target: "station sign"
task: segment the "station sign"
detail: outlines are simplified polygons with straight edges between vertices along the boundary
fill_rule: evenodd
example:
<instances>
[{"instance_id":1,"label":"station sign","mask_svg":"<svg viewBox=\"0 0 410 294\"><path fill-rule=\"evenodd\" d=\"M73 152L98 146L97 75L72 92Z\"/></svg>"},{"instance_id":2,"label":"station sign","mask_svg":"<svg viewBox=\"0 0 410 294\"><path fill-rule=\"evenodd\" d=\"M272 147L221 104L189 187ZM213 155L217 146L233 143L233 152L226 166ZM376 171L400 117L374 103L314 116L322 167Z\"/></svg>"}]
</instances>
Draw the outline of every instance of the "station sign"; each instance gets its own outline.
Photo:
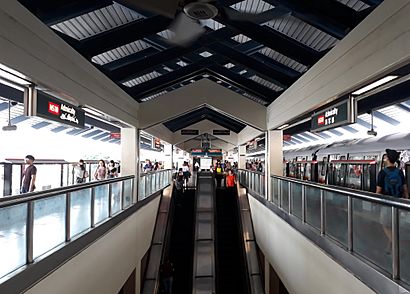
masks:
<instances>
[{"instance_id":1,"label":"station sign","mask_svg":"<svg viewBox=\"0 0 410 294\"><path fill-rule=\"evenodd\" d=\"M64 101L60 100L45 93L41 91L36 91L34 90L32 95L27 95L25 98L25 115L30 116L36 116L61 123L79 128L84 128L85 124L85 111L79 107L73 105Z\"/></svg>"},{"instance_id":2,"label":"station sign","mask_svg":"<svg viewBox=\"0 0 410 294\"><path fill-rule=\"evenodd\" d=\"M230 135L230 130L213 130L213 135Z\"/></svg>"},{"instance_id":3,"label":"station sign","mask_svg":"<svg viewBox=\"0 0 410 294\"><path fill-rule=\"evenodd\" d=\"M157 138L154 138L153 143L153 148L156 149L160 150L161 148L161 140Z\"/></svg>"},{"instance_id":4,"label":"station sign","mask_svg":"<svg viewBox=\"0 0 410 294\"><path fill-rule=\"evenodd\" d=\"M210 156L222 156L222 149L211 149L207 150L207 155Z\"/></svg>"},{"instance_id":5,"label":"station sign","mask_svg":"<svg viewBox=\"0 0 410 294\"><path fill-rule=\"evenodd\" d=\"M205 156L206 154L205 150L203 149L192 149L191 151L191 155L194 156Z\"/></svg>"},{"instance_id":6,"label":"station sign","mask_svg":"<svg viewBox=\"0 0 410 294\"><path fill-rule=\"evenodd\" d=\"M182 129L181 131L181 135L199 135L199 130L189 129Z\"/></svg>"},{"instance_id":7,"label":"station sign","mask_svg":"<svg viewBox=\"0 0 410 294\"><path fill-rule=\"evenodd\" d=\"M121 139L121 133L116 132L118 133L111 132L113 133L110 133L110 139Z\"/></svg>"},{"instance_id":8,"label":"station sign","mask_svg":"<svg viewBox=\"0 0 410 294\"><path fill-rule=\"evenodd\" d=\"M351 96L350 98L334 105L322 111L313 114L311 118L311 131L314 132L322 131L354 123L356 122L357 114L356 110L357 108L355 99Z\"/></svg>"},{"instance_id":9,"label":"station sign","mask_svg":"<svg viewBox=\"0 0 410 294\"><path fill-rule=\"evenodd\" d=\"M292 136L288 134L284 134L283 137L283 141L286 141L287 142L292 140Z\"/></svg>"}]
</instances>

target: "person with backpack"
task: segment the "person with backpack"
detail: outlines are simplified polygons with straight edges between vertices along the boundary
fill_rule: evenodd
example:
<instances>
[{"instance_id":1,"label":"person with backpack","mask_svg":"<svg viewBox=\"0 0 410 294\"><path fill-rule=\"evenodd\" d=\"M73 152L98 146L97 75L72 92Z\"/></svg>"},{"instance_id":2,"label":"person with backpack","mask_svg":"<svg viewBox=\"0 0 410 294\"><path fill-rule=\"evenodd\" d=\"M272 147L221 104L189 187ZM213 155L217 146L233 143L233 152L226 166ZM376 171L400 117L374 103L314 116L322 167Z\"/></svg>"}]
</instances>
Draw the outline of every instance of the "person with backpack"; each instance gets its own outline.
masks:
<instances>
[{"instance_id":1,"label":"person with backpack","mask_svg":"<svg viewBox=\"0 0 410 294\"><path fill-rule=\"evenodd\" d=\"M395 163L399 160L400 153L395 150L390 149L386 149L386 153L383 157L383 162L385 167L379 172L377 183L376 193L398 198L409 198L408 192L408 188L406 184L404 175L403 171L395 166ZM387 254L391 254L392 237L391 218L392 220L391 213L389 207L382 207L381 210L380 220L383 227L384 232L388 240L386 252Z\"/></svg>"},{"instance_id":2,"label":"person with backpack","mask_svg":"<svg viewBox=\"0 0 410 294\"><path fill-rule=\"evenodd\" d=\"M383 159L384 164L385 168L380 171L378 177L377 184L376 193L390 196L400 198L409 198L408 191L403 171L396 167L395 164L399 159L400 153L395 150L390 149L386 149L386 153Z\"/></svg>"}]
</instances>

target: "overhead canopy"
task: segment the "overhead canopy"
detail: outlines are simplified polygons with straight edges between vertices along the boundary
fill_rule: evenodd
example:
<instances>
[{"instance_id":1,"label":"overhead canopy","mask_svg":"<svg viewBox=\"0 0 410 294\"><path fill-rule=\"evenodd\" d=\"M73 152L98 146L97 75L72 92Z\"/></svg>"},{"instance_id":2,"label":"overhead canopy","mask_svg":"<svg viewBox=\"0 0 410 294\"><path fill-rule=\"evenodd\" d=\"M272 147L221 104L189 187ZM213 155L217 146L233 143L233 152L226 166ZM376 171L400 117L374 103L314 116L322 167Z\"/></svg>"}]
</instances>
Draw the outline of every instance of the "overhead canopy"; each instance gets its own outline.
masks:
<instances>
[{"instance_id":1,"label":"overhead canopy","mask_svg":"<svg viewBox=\"0 0 410 294\"><path fill-rule=\"evenodd\" d=\"M228 12L237 11L266 15L278 8L289 12L286 16L272 20L262 18L252 21L239 21L229 18L227 13L220 13L214 18L204 22L206 33L188 47L180 47L169 43L170 34L168 29L172 20L164 15L158 15L141 10L131 9L114 2L105 0L89 0L85 1L73 0L52 1L44 0L19 0L22 4L137 101L142 102L154 99L199 80L207 78L238 94L263 105L267 105L273 101L302 75L374 9L382 0L318 0L314 1L302 0L247 0L243 1L227 0L216 1L216 5Z\"/></svg>"}]
</instances>

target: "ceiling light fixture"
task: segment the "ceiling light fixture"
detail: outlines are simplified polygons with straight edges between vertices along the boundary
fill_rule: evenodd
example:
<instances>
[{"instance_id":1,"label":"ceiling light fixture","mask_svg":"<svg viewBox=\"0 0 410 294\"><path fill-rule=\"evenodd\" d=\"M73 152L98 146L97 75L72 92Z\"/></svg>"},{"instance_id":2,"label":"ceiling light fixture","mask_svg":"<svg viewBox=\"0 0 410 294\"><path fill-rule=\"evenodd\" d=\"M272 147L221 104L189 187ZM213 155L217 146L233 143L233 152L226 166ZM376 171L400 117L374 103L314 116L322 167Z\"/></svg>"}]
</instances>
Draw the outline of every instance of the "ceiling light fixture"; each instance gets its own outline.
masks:
<instances>
[{"instance_id":1,"label":"ceiling light fixture","mask_svg":"<svg viewBox=\"0 0 410 294\"><path fill-rule=\"evenodd\" d=\"M5 81L13 82L19 85L30 85L31 83L30 81L26 80L24 76L18 72L11 69L4 65L0 64L0 78L7 80Z\"/></svg>"},{"instance_id":2,"label":"ceiling light fixture","mask_svg":"<svg viewBox=\"0 0 410 294\"><path fill-rule=\"evenodd\" d=\"M276 129L281 130L289 126L289 124L285 124L281 126Z\"/></svg>"},{"instance_id":3,"label":"ceiling light fixture","mask_svg":"<svg viewBox=\"0 0 410 294\"><path fill-rule=\"evenodd\" d=\"M366 86L359 89L352 93L352 95L360 95L371 90L395 79L399 77L400 76L393 75L389 75L370 84Z\"/></svg>"}]
</instances>

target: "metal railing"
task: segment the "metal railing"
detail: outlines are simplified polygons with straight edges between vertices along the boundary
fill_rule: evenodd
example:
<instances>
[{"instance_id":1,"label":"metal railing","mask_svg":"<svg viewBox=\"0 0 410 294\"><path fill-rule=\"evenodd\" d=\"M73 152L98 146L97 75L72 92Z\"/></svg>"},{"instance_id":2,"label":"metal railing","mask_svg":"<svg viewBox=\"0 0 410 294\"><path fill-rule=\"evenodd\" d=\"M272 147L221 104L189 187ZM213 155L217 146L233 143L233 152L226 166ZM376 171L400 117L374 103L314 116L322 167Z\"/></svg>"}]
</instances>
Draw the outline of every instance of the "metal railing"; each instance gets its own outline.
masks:
<instances>
[{"instance_id":1,"label":"metal railing","mask_svg":"<svg viewBox=\"0 0 410 294\"><path fill-rule=\"evenodd\" d=\"M134 176L127 176L106 180L93 182L29 193L22 195L0 198L0 283L13 275L15 270L32 263L38 258L53 251L57 248L86 233L93 228L133 206L137 202L134 198ZM140 177L145 185L139 188L141 197L138 197L138 201L144 199L166 187L171 181L171 170L166 170L153 173L145 174Z\"/></svg>"},{"instance_id":2,"label":"metal railing","mask_svg":"<svg viewBox=\"0 0 410 294\"><path fill-rule=\"evenodd\" d=\"M240 182L242 184L258 194L259 195L265 195L265 174L260 172L253 171L247 170L238 170L238 178Z\"/></svg>"},{"instance_id":3,"label":"metal railing","mask_svg":"<svg viewBox=\"0 0 410 294\"><path fill-rule=\"evenodd\" d=\"M258 187L260 180L255 176L246 175L242 172L239 177L240 182L276 206L283 212L294 217L302 223L307 225L323 237L338 245L362 260L384 275L396 281L404 282L409 289L410 279L410 202L409 200L377 195L373 193L330 186L279 176L271 176L271 189L268 196L257 191L265 191Z\"/></svg>"},{"instance_id":4,"label":"metal railing","mask_svg":"<svg viewBox=\"0 0 410 294\"><path fill-rule=\"evenodd\" d=\"M138 200L142 200L165 187L172 182L172 172L169 168L168 170L160 170L158 171L145 173L140 175L139 183L139 187Z\"/></svg>"}]
</instances>

